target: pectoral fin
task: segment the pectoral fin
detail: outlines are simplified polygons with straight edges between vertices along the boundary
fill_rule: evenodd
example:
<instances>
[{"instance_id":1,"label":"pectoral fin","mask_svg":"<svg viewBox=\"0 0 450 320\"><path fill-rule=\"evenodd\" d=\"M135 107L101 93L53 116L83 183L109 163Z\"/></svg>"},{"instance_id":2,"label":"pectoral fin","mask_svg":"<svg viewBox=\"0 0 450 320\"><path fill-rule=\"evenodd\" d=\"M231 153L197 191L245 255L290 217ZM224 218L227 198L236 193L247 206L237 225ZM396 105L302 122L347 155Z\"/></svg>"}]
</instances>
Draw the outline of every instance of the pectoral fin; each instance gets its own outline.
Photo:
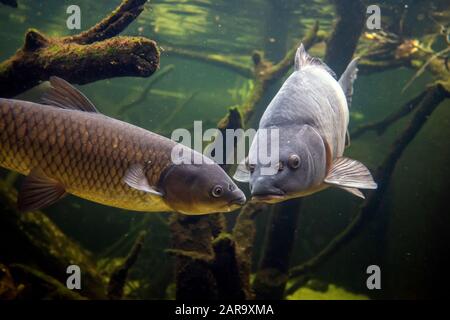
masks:
<instances>
[{"instance_id":1,"label":"pectoral fin","mask_svg":"<svg viewBox=\"0 0 450 320\"><path fill-rule=\"evenodd\" d=\"M45 175L42 171L36 169L31 171L29 175L25 179L19 192L17 202L19 211L30 211L44 208L54 203L67 194L66 193L64 186L59 182Z\"/></svg>"},{"instance_id":2,"label":"pectoral fin","mask_svg":"<svg viewBox=\"0 0 450 320\"><path fill-rule=\"evenodd\" d=\"M334 159L334 161L331 168L324 182L328 184L333 185L340 187L350 188L365 189L376 189L377 185L374 181L370 172L363 164L358 161L344 157Z\"/></svg>"},{"instance_id":3,"label":"pectoral fin","mask_svg":"<svg viewBox=\"0 0 450 320\"><path fill-rule=\"evenodd\" d=\"M358 189L354 188L350 188L344 187L340 186L342 187L338 187L354 195L363 199L365 199L365 197L363 193Z\"/></svg>"},{"instance_id":4,"label":"pectoral fin","mask_svg":"<svg viewBox=\"0 0 450 320\"><path fill-rule=\"evenodd\" d=\"M250 172L247 167L246 164L248 158L246 158L239 163L233 176L233 179L240 182L247 183L249 182L250 178Z\"/></svg>"},{"instance_id":5,"label":"pectoral fin","mask_svg":"<svg viewBox=\"0 0 450 320\"><path fill-rule=\"evenodd\" d=\"M159 196L163 196L163 193L159 191L155 188L150 185L147 178L145 174L144 166L140 164L133 164L127 171L124 178L125 183L132 188Z\"/></svg>"}]
</instances>

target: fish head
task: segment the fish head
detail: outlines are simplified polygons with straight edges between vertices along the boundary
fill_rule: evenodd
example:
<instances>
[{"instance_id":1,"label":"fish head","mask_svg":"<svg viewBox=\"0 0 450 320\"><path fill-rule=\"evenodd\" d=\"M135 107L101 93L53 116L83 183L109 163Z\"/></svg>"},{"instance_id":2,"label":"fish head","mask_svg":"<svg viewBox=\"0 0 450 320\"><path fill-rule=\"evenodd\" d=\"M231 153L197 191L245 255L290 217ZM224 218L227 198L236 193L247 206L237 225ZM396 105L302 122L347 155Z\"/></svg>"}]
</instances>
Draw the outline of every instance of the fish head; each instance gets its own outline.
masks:
<instances>
[{"instance_id":1,"label":"fish head","mask_svg":"<svg viewBox=\"0 0 450 320\"><path fill-rule=\"evenodd\" d=\"M244 194L220 166L215 163L204 163L202 164L181 164L173 165L166 173L162 182L166 202L175 210L187 214L203 214L219 212L229 212L239 208L246 203L246 198Z\"/></svg>"},{"instance_id":2,"label":"fish head","mask_svg":"<svg viewBox=\"0 0 450 320\"><path fill-rule=\"evenodd\" d=\"M280 130L278 158L267 164L262 164L255 155L251 148L249 155L247 166L249 173L249 177L248 181L250 186L252 201L271 203L277 203L291 198L309 194L321 184L325 176L326 166L326 149L322 138L315 129L308 125Z\"/></svg>"}]
</instances>

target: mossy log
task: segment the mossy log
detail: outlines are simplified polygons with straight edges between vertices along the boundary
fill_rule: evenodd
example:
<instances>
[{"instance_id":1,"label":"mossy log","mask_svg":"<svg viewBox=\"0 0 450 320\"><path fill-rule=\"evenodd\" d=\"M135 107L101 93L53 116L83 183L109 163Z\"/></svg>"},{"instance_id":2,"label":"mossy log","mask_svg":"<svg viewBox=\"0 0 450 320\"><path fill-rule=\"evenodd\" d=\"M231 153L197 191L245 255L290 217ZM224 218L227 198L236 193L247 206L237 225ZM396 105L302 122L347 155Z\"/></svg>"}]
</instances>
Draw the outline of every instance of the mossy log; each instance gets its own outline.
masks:
<instances>
[{"instance_id":1,"label":"mossy log","mask_svg":"<svg viewBox=\"0 0 450 320\"><path fill-rule=\"evenodd\" d=\"M252 271L252 263L253 249L256 233L255 219L258 214L267 209L268 205L263 203L255 203L249 202L241 209L233 230L233 238L235 242L235 248L241 281L243 285L243 289L245 290L247 299L254 299L254 293L250 283L251 283L250 278Z\"/></svg>"},{"instance_id":2,"label":"mossy log","mask_svg":"<svg viewBox=\"0 0 450 320\"><path fill-rule=\"evenodd\" d=\"M143 9L144 0L124 0L120 6L109 16L90 29L77 35L68 37L49 37L34 29L30 29L25 36L25 44L13 56L0 64L0 97L13 97L37 85L41 82L48 80L50 76L59 76L73 83L83 84L103 79L124 76L133 76L148 77L156 71L159 65L159 51L155 42L144 37L120 37L116 35L132 22Z\"/></svg>"},{"instance_id":3,"label":"mossy log","mask_svg":"<svg viewBox=\"0 0 450 320\"><path fill-rule=\"evenodd\" d=\"M176 282L176 298L180 300L204 300L217 299L219 295L217 281L211 267L211 263L214 258L214 252L211 240L218 236L221 230L217 230L217 225L221 225L224 222L213 221L221 216L217 215L211 216L184 216L176 214L171 217L170 228L172 239L172 249L167 252L176 256L175 266Z\"/></svg>"},{"instance_id":4,"label":"mossy log","mask_svg":"<svg viewBox=\"0 0 450 320\"><path fill-rule=\"evenodd\" d=\"M450 74L446 67L446 59L435 54L421 50L416 51L406 56L396 58L392 51L395 52L396 46L392 47L392 44L389 44L390 49L388 54L380 53L381 54L373 53L363 58L358 67L365 73L377 72L400 67L407 67L413 69L418 69L415 75L410 80L403 90L405 90L423 71L427 70L442 87L448 92L450 92ZM368 131L374 130L379 135L383 134L389 127L401 119L413 112L423 99L427 91L424 91L407 102L398 110L389 115L382 120L360 125L351 131L350 137L356 138ZM399 41L398 46L405 42ZM380 61L380 56L383 57Z\"/></svg>"},{"instance_id":5,"label":"mossy log","mask_svg":"<svg viewBox=\"0 0 450 320\"><path fill-rule=\"evenodd\" d=\"M211 267L216 280L218 292L218 299L223 300L242 300L250 298L250 288L246 276L241 273L241 259L244 257L237 255L237 244L231 235L223 233L213 241L214 258ZM245 259L249 259L246 256Z\"/></svg>"},{"instance_id":6,"label":"mossy log","mask_svg":"<svg viewBox=\"0 0 450 320\"><path fill-rule=\"evenodd\" d=\"M289 274L290 259L295 241L296 232L301 208L302 198L297 198L286 201L273 207L267 229L263 255L260 262L253 287L255 294L255 298L265 300L269 299L276 300L282 299Z\"/></svg>"},{"instance_id":7,"label":"mossy log","mask_svg":"<svg viewBox=\"0 0 450 320\"><path fill-rule=\"evenodd\" d=\"M11 300L16 299L20 292L23 288L23 284L17 284L14 280L12 276L9 268L5 265L1 263L0 264L0 300Z\"/></svg>"},{"instance_id":8,"label":"mossy log","mask_svg":"<svg viewBox=\"0 0 450 320\"><path fill-rule=\"evenodd\" d=\"M10 267L11 273L14 278L20 279L21 285L22 286L17 296L18 299L25 299L30 300L34 299L45 300L51 299L52 300L86 300L87 298L81 295L75 290L70 290L60 281L38 270L26 265L18 264L12 264Z\"/></svg>"},{"instance_id":9,"label":"mossy log","mask_svg":"<svg viewBox=\"0 0 450 320\"><path fill-rule=\"evenodd\" d=\"M129 271L135 263L144 245L146 235L146 231L141 231L136 239L134 244L125 260L123 264L116 268L111 274L110 279L107 290L107 295L109 299L119 299L123 298L124 291L124 287L126 283L128 277Z\"/></svg>"},{"instance_id":10,"label":"mossy log","mask_svg":"<svg viewBox=\"0 0 450 320\"><path fill-rule=\"evenodd\" d=\"M379 60L373 60L368 57L362 57L358 64L358 70L359 68L358 74L363 75L367 75L375 73L378 73L403 67L411 67L410 61L406 59L401 59Z\"/></svg>"},{"instance_id":11,"label":"mossy log","mask_svg":"<svg viewBox=\"0 0 450 320\"><path fill-rule=\"evenodd\" d=\"M249 274L244 274L241 268L244 259L248 264L249 258L238 254L237 245L232 235L223 232L214 236L214 226L211 227L211 219L207 217L192 218L176 217L171 225L173 233L177 230L182 237L173 234L174 247L179 247L184 249L169 249L168 252L176 257L176 298L182 300L213 300L217 299L236 300L249 299L251 295L249 284ZM191 240L184 244L180 241L188 234L186 226L190 232ZM220 219L220 214L215 217Z\"/></svg>"}]
</instances>

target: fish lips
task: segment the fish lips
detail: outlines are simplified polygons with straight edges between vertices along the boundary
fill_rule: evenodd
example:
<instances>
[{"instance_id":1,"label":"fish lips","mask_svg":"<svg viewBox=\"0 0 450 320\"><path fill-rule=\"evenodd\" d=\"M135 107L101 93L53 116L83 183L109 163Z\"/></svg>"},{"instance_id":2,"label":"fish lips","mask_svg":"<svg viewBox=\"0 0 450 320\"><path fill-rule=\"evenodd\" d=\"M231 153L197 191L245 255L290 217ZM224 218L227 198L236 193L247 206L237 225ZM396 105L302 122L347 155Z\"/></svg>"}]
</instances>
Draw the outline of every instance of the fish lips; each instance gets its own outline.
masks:
<instances>
[{"instance_id":1,"label":"fish lips","mask_svg":"<svg viewBox=\"0 0 450 320\"><path fill-rule=\"evenodd\" d=\"M231 212L229 211L233 211L241 207L245 204L247 200L244 194L243 194L238 197L230 201L227 205L226 211Z\"/></svg>"},{"instance_id":2,"label":"fish lips","mask_svg":"<svg viewBox=\"0 0 450 320\"><path fill-rule=\"evenodd\" d=\"M285 192L281 190L276 190L278 191L264 194L252 194L251 201L254 202L262 202L271 204L280 202L286 199L286 194Z\"/></svg>"}]
</instances>

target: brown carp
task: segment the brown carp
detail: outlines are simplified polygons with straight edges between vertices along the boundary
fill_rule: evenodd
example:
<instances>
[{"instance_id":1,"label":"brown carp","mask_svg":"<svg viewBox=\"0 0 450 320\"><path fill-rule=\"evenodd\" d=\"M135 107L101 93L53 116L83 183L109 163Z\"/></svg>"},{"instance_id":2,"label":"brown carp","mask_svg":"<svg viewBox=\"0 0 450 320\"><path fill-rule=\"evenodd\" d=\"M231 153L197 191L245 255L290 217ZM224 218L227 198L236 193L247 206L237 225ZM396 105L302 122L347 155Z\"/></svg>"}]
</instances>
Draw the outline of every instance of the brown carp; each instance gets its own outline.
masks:
<instances>
[{"instance_id":1,"label":"brown carp","mask_svg":"<svg viewBox=\"0 0 450 320\"><path fill-rule=\"evenodd\" d=\"M245 195L216 163L193 150L186 148L193 157L202 157L201 163L188 161L174 162L172 158L172 149L179 145L174 141L130 124L114 119L99 113L95 107L84 95L64 80L53 76L50 80L51 87L42 99L44 104L8 99L0 99L0 166L27 175L18 196L18 206L20 210L31 210L46 207L69 193L102 204L130 210L152 212L175 211L187 214L203 214L217 212L227 212L237 208L246 202Z\"/></svg>"}]
</instances>

